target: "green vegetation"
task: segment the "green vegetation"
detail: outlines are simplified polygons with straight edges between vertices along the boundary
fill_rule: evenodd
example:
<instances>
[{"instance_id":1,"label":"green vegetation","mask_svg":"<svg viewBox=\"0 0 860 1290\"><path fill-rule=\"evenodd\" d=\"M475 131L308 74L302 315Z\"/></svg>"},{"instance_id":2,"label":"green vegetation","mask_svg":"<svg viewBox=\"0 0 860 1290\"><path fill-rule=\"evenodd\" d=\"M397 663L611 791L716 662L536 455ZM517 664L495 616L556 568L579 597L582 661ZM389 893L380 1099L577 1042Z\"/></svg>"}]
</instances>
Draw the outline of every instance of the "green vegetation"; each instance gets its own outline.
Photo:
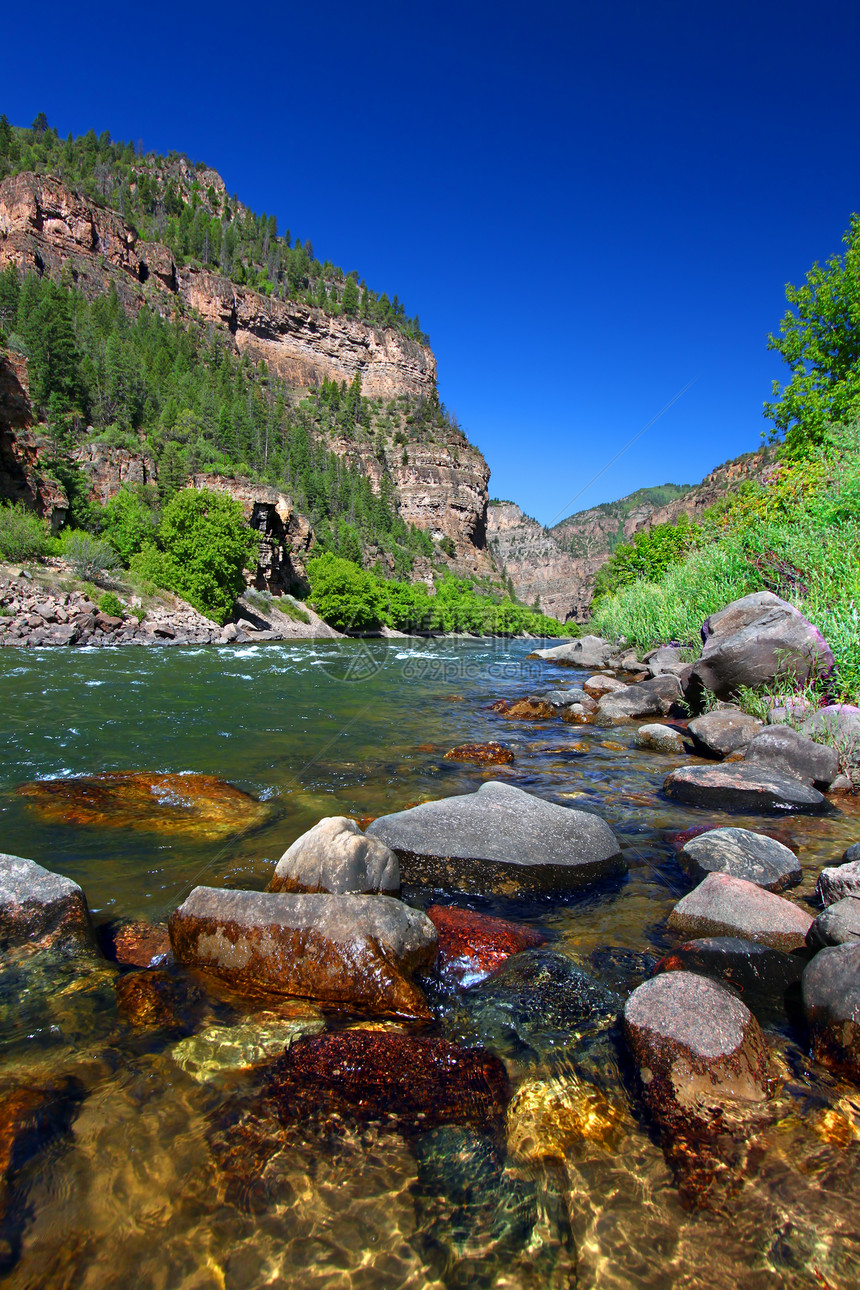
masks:
<instances>
[{"instance_id":1,"label":"green vegetation","mask_svg":"<svg viewBox=\"0 0 860 1290\"><path fill-rule=\"evenodd\" d=\"M112 546L107 542L87 532L74 529L65 529L61 535L58 545L60 554L70 565L75 576L85 581L98 583L116 573L121 568L121 562Z\"/></svg>"},{"instance_id":2,"label":"green vegetation","mask_svg":"<svg viewBox=\"0 0 860 1290\"><path fill-rule=\"evenodd\" d=\"M627 496L617 500L600 504L583 512L577 512L556 524L550 530L563 548L575 557L586 557L591 554L595 541L594 537L576 531L576 525L583 517L597 515L615 521L616 529L608 535L609 550L613 553L624 541L624 521L631 513L640 508L659 509L690 491L690 485L667 484L642 488Z\"/></svg>"},{"instance_id":3,"label":"green vegetation","mask_svg":"<svg viewBox=\"0 0 860 1290\"><path fill-rule=\"evenodd\" d=\"M186 489L176 494L164 509L154 543L149 543L131 557L130 568L139 576L184 598L202 613L220 623L225 621L244 586L243 570L256 544L256 536L245 523L241 504L224 494L205 490Z\"/></svg>"},{"instance_id":4,"label":"green vegetation","mask_svg":"<svg viewBox=\"0 0 860 1290\"><path fill-rule=\"evenodd\" d=\"M0 508L0 559L15 563L31 561L41 558L47 553L49 546L49 538L46 525L33 514L25 510L22 504L11 504L1 503Z\"/></svg>"},{"instance_id":5,"label":"green vegetation","mask_svg":"<svg viewBox=\"0 0 860 1290\"><path fill-rule=\"evenodd\" d=\"M99 598L98 605L100 611L110 616L121 618L124 616L124 606L117 596L112 592L106 592Z\"/></svg>"},{"instance_id":6,"label":"green vegetation","mask_svg":"<svg viewBox=\"0 0 860 1290\"><path fill-rule=\"evenodd\" d=\"M618 546L596 576L592 604L640 580L655 581L662 577L672 565L676 564L698 546L701 531L699 526L691 522L687 514L682 514L676 523L657 525L636 533L633 542Z\"/></svg>"},{"instance_id":7,"label":"green vegetation","mask_svg":"<svg viewBox=\"0 0 860 1290\"><path fill-rule=\"evenodd\" d=\"M222 273L236 283L281 299L300 301L334 315L358 316L373 325L394 329L423 344L429 343L417 317L409 318L398 296L375 292L353 271L347 273L327 260L320 263L309 240L303 243L288 230L280 237L275 215L256 215L227 193L219 176L199 162L192 163L184 154L172 152L166 157L142 153L139 145L112 140L108 131L62 140L41 114L29 129L11 126L4 114L0 119L0 178L28 171L59 176L65 184L99 204L117 211L137 232L141 240L163 243L170 248L178 266L190 265Z\"/></svg>"}]
</instances>

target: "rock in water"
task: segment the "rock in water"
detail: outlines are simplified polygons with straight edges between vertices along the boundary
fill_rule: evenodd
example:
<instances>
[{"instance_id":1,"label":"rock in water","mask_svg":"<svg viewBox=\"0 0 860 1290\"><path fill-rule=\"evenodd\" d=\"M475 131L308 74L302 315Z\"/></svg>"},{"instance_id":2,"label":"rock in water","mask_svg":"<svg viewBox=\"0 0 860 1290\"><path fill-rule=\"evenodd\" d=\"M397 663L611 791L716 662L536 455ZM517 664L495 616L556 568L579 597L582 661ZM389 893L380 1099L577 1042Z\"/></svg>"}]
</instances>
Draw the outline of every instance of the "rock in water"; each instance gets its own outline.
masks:
<instances>
[{"instance_id":1,"label":"rock in water","mask_svg":"<svg viewBox=\"0 0 860 1290\"><path fill-rule=\"evenodd\" d=\"M837 866L825 867L818 876L816 893L825 909L848 896L860 897L860 858ZM848 849L853 852L855 847Z\"/></svg>"},{"instance_id":2,"label":"rock in water","mask_svg":"<svg viewBox=\"0 0 860 1290\"><path fill-rule=\"evenodd\" d=\"M472 910L448 906L432 905L426 913L436 928L438 937L438 968L442 975L451 978L464 986L473 985L497 969L508 958L527 949L542 945L547 939L541 932L522 923L517 923Z\"/></svg>"},{"instance_id":3,"label":"rock in water","mask_svg":"<svg viewBox=\"0 0 860 1290\"><path fill-rule=\"evenodd\" d=\"M721 765L697 765L681 767L671 772L664 782L664 792L671 798L697 806L766 814L794 811L808 813L819 813L828 809L828 802L821 793L798 780L782 775L763 766L749 765L741 762Z\"/></svg>"},{"instance_id":4,"label":"rock in water","mask_svg":"<svg viewBox=\"0 0 860 1290\"><path fill-rule=\"evenodd\" d=\"M767 767L783 774L798 778L808 785L826 791L839 773L839 758L835 748L816 742L789 726L777 725L764 730L753 738L746 751L745 758L747 764Z\"/></svg>"},{"instance_id":5,"label":"rock in water","mask_svg":"<svg viewBox=\"0 0 860 1290\"><path fill-rule=\"evenodd\" d=\"M481 764L511 764L515 758L513 752L507 745L492 741L484 744L477 744L471 743L457 746L445 754L445 759L454 761Z\"/></svg>"},{"instance_id":6,"label":"rock in water","mask_svg":"<svg viewBox=\"0 0 860 1290\"><path fill-rule=\"evenodd\" d=\"M808 622L798 610L774 594L766 591L752 594L732 603L706 620L702 630L704 645L703 654L693 667L692 682L724 699L732 698L741 686L754 687L790 676L802 682L813 676L828 676L834 665L833 655L819 631Z\"/></svg>"},{"instance_id":7,"label":"rock in water","mask_svg":"<svg viewBox=\"0 0 860 1290\"><path fill-rule=\"evenodd\" d=\"M604 667L612 652L610 644L602 638L591 635L586 636L558 646L536 650L533 656L549 661L567 666L589 669L593 668L598 669Z\"/></svg>"},{"instance_id":8,"label":"rock in water","mask_svg":"<svg viewBox=\"0 0 860 1290\"><path fill-rule=\"evenodd\" d=\"M380 1015L400 1015L426 1018L429 1014L423 995L409 977L419 967L431 967L436 957L437 939L435 929L425 915L387 896L264 893L196 887L169 920L173 950L179 961L213 974L241 993L269 992L358 1007Z\"/></svg>"},{"instance_id":9,"label":"rock in water","mask_svg":"<svg viewBox=\"0 0 860 1290\"><path fill-rule=\"evenodd\" d=\"M711 873L694 890L676 905L669 917L668 924L671 929L692 937L724 936L748 939L780 950L789 951L805 946L807 933L813 921L811 916L792 903L748 881L721 873Z\"/></svg>"},{"instance_id":10,"label":"rock in water","mask_svg":"<svg viewBox=\"0 0 860 1290\"><path fill-rule=\"evenodd\" d=\"M265 1012L234 1026L211 1026L177 1043L171 1051L172 1058L181 1069L198 1083L206 1083L228 1071L248 1069L280 1056L290 1044L303 1035L318 1033L326 1027L322 1015L312 1005L300 1004L295 1015L280 1015L275 1012Z\"/></svg>"},{"instance_id":11,"label":"rock in water","mask_svg":"<svg viewBox=\"0 0 860 1290\"><path fill-rule=\"evenodd\" d=\"M756 734L764 729L762 722L748 714L734 708L726 708L707 713L689 722L688 728L697 746L697 750L706 754L724 757L746 747Z\"/></svg>"},{"instance_id":12,"label":"rock in water","mask_svg":"<svg viewBox=\"0 0 860 1290\"><path fill-rule=\"evenodd\" d=\"M134 772L110 772L88 777L66 777L36 781L19 786L16 792L28 799L28 805L49 822L101 828L125 828L158 833L190 835L201 840L216 840L227 835L259 827L272 818L273 808L242 791L211 776L198 774L146 774Z\"/></svg>"},{"instance_id":13,"label":"rock in water","mask_svg":"<svg viewBox=\"0 0 860 1290\"><path fill-rule=\"evenodd\" d=\"M670 754L681 754L684 750L684 738L680 731L659 723L654 723L641 726L633 740L636 747Z\"/></svg>"},{"instance_id":14,"label":"rock in water","mask_svg":"<svg viewBox=\"0 0 860 1290\"><path fill-rule=\"evenodd\" d=\"M269 887L271 892L305 892L370 894L375 893L397 894L400 888L400 873L397 858L383 843L364 834L355 821L345 817L330 817L321 821L292 844L279 861Z\"/></svg>"},{"instance_id":15,"label":"rock in water","mask_svg":"<svg viewBox=\"0 0 860 1290\"><path fill-rule=\"evenodd\" d=\"M197 1001L196 993L188 990L184 983L162 970L143 970L128 973L119 977L115 984L118 1008L130 1025L137 1030L159 1028L171 1030L189 1030L194 1027L184 1015Z\"/></svg>"},{"instance_id":16,"label":"rock in water","mask_svg":"<svg viewBox=\"0 0 860 1290\"><path fill-rule=\"evenodd\" d=\"M167 923L151 924L143 920L114 921L98 928L99 943L106 958L122 966L146 968L159 966L173 959Z\"/></svg>"},{"instance_id":17,"label":"rock in water","mask_svg":"<svg viewBox=\"0 0 860 1290\"><path fill-rule=\"evenodd\" d=\"M846 1073L855 1081L860 1082L860 944L854 943L825 948L815 956L804 972L802 982L803 1001L811 1036L813 1054L817 1059Z\"/></svg>"},{"instance_id":18,"label":"rock in water","mask_svg":"<svg viewBox=\"0 0 860 1290\"><path fill-rule=\"evenodd\" d=\"M792 986L799 982L806 964L806 958L791 954L745 939L733 937L706 937L688 941L680 945L657 964L654 974L670 971L686 971L717 979L739 991L746 997L757 996L764 998L781 997Z\"/></svg>"},{"instance_id":19,"label":"rock in water","mask_svg":"<svg viewBox=\"0 0 860 1290\"><path fill-rule=\"evenodd\" d=\"M766 1047L758 1023L743 1003L721 984L681 970L656 976L636 989L623 1008L623 1030L641 1079L644 1099L657 1120L668 1129L687 1135L708 1134L747 1120L751 1110L759 1109L768 1096Z\"/></svg>"},{"instance_id":20,"label":"rock in water","mask_svg":"<svg viewBox=\"0 0 860 1290\"><path fill-rule=\"evenodd\" d=\"M812 922L807 938L807 943L814 949L860 941L860 897L846 896L832 904Z\"/></svg>"},{"instance_id":21,"label":"rock in water","mask_svg":"<svg viewBox=\"0 0 860 1290\"><path fill-rule=\"evenodd\" d=\"M602 721L613 723L654 714L666 715L674 704L681 699L681 687L677 677L669 674L663 674L649 680L633 684L605 695L599 702L596 717L598 724Z\"/></svg>"},{"instance_id":22,"label":"rock in water","mask_svg":"<svg viewBox=\"0 0 860 1290\"><path fill-rule=\"evenodd\" d=\"M473 793L427 803L375 820L366 831L398 853L404 882L467 893L493 892L513 896L528 892L573 890L626 871L617 839L607 824L596 816L556 805L514 787L492 780Z\"/></svg>"},{"instance_id":23,"label":"rock in water","mask_svg":"<svg viewBox=\"0 0 860 1290\"><path fill-rule=\"evenodd\" d=\"M800 882L802 878L801 866L794 853L775 839L745 829L728 827L711 830L687 841L678 853L678 861L696 882L701 881L711 872L725 873L754 883L772 892L779 892Z\"/></svg>"},{"instance_id":24,"label":"rock in water","mask_svg":"<svg viewBox=\"0 0 860 1290\"><path fill-rule=\"evenodd\" d=\"M468 1124L480 1129L499 1125L510 1095L507 1073L498 1058L480 1049L465 1049L435 1036L417 1036L380 1031L353 1030L298 1039L273 1066L268 1087L278 1103L279 1113L287 1120L334 1115L362 1120L395 1120L405 1132L423 1132L440 1123Z\"/></svg>"},{"instance_id":25,"label":"rock in water","mask_svg":"<svg viewBox=\"0 0 860 1290\"><path fill-rule=\"evenodd\" d=\"M82 890L76 883L43 867L29 859L8 855L0 855L0 948L7 949L32 942L72 951L94 949L94 941L86 899Z\"/></svg>"}]
</instances>

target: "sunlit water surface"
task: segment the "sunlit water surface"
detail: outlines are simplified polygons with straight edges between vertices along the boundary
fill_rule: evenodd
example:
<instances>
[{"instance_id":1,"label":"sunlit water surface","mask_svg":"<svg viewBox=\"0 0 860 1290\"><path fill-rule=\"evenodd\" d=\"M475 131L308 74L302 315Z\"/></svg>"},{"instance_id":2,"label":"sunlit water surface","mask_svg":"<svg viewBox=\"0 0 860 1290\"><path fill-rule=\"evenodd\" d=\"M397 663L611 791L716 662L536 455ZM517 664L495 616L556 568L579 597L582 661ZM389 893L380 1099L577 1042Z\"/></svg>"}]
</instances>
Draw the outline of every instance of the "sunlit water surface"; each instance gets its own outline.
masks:
<instances>
[{"instance_id":1,"label":"sunlit water surface","mask_svg":"<svg viewBox=\"0 0 860 1290\"><path fill-rule=\"evenodd\" d=\"M418 1141L381 1126L321 1138L312 1125L274 1141L263 1187L252 1204L228 1185L223 1166L223 1107L253 1098L259 1076L251 1073L198 1085L170 1058L175 1036L134 1033L118 1019L112 969L80 977L7 958L0 968L1 1087L73 1081L75 1109L67 1127L17 1175L6 1218L12 1248L5 1280L10 1286L295 1287L675 1287L846 1287L860 1284L860 1096L808 1060L802 1031L777 1012L761 1017L781 1081L770 1124L738 1152L710 1210L690 1209L641 1110L617 1035L596 1078L616 1109L619 1133L584 1141L555 1164L516 1164L474 1142L462 1149L460 1176L445 1174L455 1149L443 1137ZM289 843L323 815L375 816L501 778L556 802L600 813L620 836L630 872L621 885L574 899L525 903L485 902L483 909L534 923L550 935L551 947L593 971L624 996L672 944L665 917L688 888L667 837L693 825L729 822L768 828L761 819L719 816L676 805L661 797L662 780L679 759L633 749L634 725L612 728L506 721L490 704L583 677L527 659L528 642L308 642L207 649L3 651L0 655L0 850L36 860L82 884L96 919L165 918L195 884L262 888ZM24 780L119 769L210 773L273 803L273 820L259 831L221 843L43 824L12 790ZM848 807L828 818L779 821L804 863L804 884L790 896L803 905L811 896L818 871L859 836ZM560 1052L519 1051L502 1028L483 1037L507 1063L513 1081L554 1077L577 1061L577 1035L565 1036ZM443 760L450 746L492 739L508 742L517 760L493 771ZM241 1000L212 997L199 1025L242 1020ZM440 1002L439 1026L458 1035L460 1000Z\"/></svg>"}]
</instances>

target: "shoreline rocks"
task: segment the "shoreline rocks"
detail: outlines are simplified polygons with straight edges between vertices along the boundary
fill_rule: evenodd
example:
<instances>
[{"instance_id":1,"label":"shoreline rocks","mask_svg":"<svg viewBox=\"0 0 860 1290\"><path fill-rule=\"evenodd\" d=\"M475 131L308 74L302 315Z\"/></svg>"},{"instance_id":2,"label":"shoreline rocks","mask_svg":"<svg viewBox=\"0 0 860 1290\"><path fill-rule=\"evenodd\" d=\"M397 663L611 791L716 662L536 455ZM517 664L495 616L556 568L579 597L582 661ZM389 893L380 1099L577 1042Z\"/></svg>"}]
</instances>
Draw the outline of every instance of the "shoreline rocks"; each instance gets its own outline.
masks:
<instances>
[{"instance_id":1,"label":"shoreline rocks","mask_svg":"<svg viewBox=\"0 0 860 1290\"><path fill-rule=\"evenodd\" d=\"M668 797L696 806L761 814L789 812L820 813L828 809L827 799L817 790L799 781L767 768L741 763L684 766L672 771L665 779L663 789Z\"/></svg>"},{"instance_id":2,"label":"shoreline rocks","mask_svg":"<svg viewBox=\"0 0 860 1290\"><path fill-rule=\"evenodd\" d=\"M78 884L26 858L3 854L0 858L0 947L4 950L27 944L38 944L72 952L95 952L95 941L85 894Z\"/></svg>"},{"instance_id":3,"label":"shoreline rocks","mask_svg":"<svg viewBox=\"0 0 860 1290\"><path fill-rule=\"evenodd\" d=\"M600 699L595 716L597 723L607 722L611 724L629 719L653 715L667 715L682 696L680 683L676 675L665 673L611 692Z\"/></svg>"}]
</instances>

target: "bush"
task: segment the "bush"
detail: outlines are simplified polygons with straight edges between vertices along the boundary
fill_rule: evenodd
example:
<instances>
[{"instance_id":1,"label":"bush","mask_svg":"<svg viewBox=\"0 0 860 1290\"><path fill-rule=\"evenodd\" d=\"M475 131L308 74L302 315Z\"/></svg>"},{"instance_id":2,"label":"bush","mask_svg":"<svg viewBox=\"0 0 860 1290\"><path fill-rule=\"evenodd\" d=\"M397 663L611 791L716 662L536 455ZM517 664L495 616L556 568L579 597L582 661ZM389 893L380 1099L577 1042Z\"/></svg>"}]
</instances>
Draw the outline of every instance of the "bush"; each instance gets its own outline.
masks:
<instances>
[{"instance_id":1,"label":"bush","mask_svg":"<svg viewBox=\"0 0 860 1290\"><path fill-rule=\"evenodd\" d=\"M108 540L120 557L124 566L128 567L132 556L139 552L146 544L154 542L157 526L155 516L139 495L124 487L103 507L102 520L104 537Z\"/></svg>"},{"instance_id":2,"label":"bush","mask_svg":"<svg viewBox=\"0 0 860 1290\"><path fill-rule=\"evenodd\" d=\"M364 631L378 628L384 620L384 603L379 583L376 578L353 563L327 552L316 557L308 563L308 575L311 586L310 604L323 619L338 631Z\"/></svg>"},{"instance_id":3,"label":"bush","mask_svg":"<svg viewBox=\"0 0 860 1290\"><path fill-rule=\"evenodd\" d=\"M0 558L15 563L31 561L41 558L47 553L49 541L47 525L35 515L25 510L23 504L0 505Z\"/></svg>"},{"instance_id":4,"label":"bush","mask_svg":"<svg viewBox=\"0 0 860 1290\"><path fill-rule=\"evenodd\" d=\"M124 617L124 606L117 596L112 592L107 592L99 599L98 606L100 611L110 616L120 618Z\"/></svg>"},{"instance_id":5,"label":"bush","mask_svg":"<svg viewBox=\"0 0 860 1290\"><path fill-rule=\"evenodd\" d=\"M76 577L86 581L98 582L100 578L118 571L121 565L118 555L109 543L88 533L77 530L68 530L62 534L60 542L61 555L70 565Z\"/></svg>"}]
</instances>

